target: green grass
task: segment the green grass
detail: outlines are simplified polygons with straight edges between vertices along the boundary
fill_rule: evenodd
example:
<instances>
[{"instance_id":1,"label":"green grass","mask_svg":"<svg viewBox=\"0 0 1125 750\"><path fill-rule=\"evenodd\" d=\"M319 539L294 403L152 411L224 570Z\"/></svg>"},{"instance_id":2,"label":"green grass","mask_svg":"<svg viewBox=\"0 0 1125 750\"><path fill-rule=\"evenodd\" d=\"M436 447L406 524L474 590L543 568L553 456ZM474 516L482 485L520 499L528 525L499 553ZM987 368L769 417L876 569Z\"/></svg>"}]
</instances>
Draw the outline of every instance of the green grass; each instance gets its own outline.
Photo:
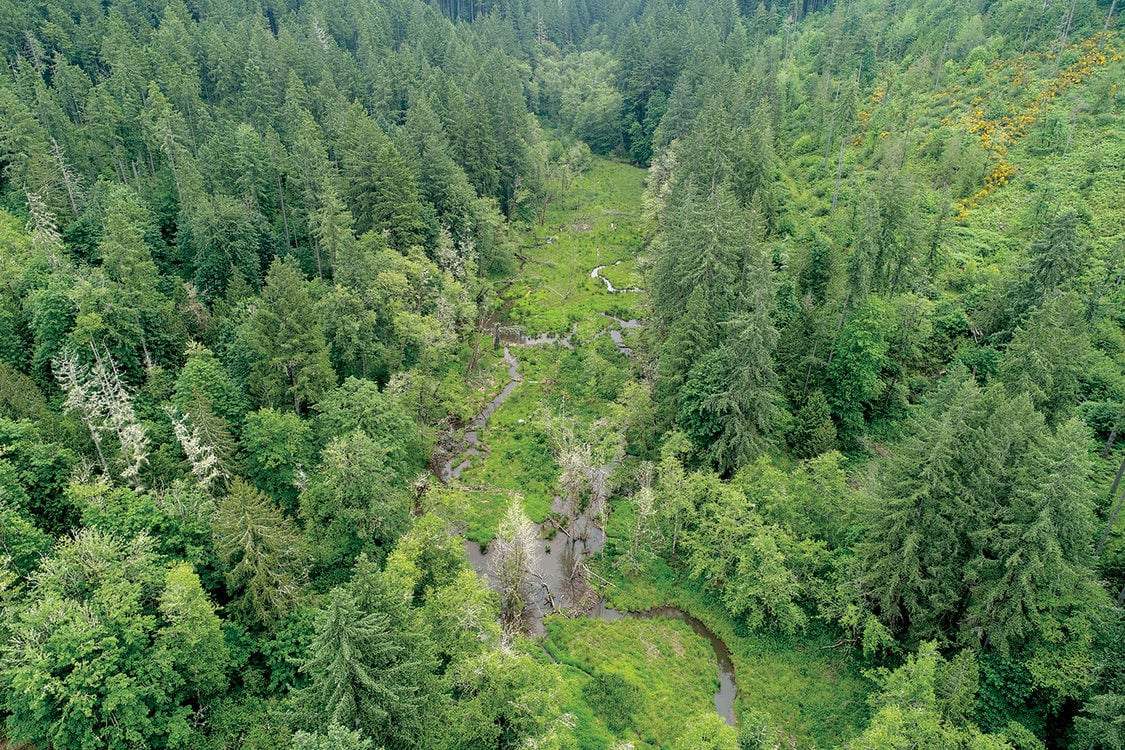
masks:
<instances>
[{"instance_id":1,"label":"green grass","mask_svg":"<svg viewBox=\"0 0 1125 750\"><path fill-rule=\"evenodd\" d=\"M519 251L527 260L503 294L512 306L503 324L517 326L531 336L546 332L569 333L576 323L575 352L556 345L511 348L523 380L494 414L479 436L490 452L485 460L477 459L449 491L460 496L467 537L484 545L495 536L496 527L513 495L522 497L527 514L537 523L547 519L559 472L540 417L545 407L585 425L606 416L632 370L607 336L595 337L613 323L605 314L626 318L642 316L647 294L610 294L599 279L589 277L594 266L624 261L606 272L616 286L640 285L635 259L644 246L649 228L640 213L645 171L622 163L600 160L575 180L569 193L548 210L543 226L529 227ZM466 422L508 383L505 363L487 342L475 390L466 399L473 407Z\"/></svg>"},{"instance_id":2,"label":"green grass","mask_svg":"<svg viewBox=\"0 0 1125 750\"><path fill-rule=\"evenodd\" d=\"M533 335L543 332L567 332L574 323L593 318L604 312L613 312L622 317L636 317L643 305L642 294L610 294L599 279L589 277L593 268L620 260L629 260L606 275L615 284L630 285L632 262L645 246L651 227L641 215L641 200L645 171L625 164L598 159L591 169L576 179L569 194L548 209L543 225L532 227L521 244L520 253L528 259L504 295L514 301L510 313L511 322Z\"/></svg>"},{"instance_id":3,"label":"green grass","mask_svg":"<svg viewBox=\"0 0 1125 750\"><path fill-rule=\"evenodd\" d=\"M674 605L700 620L729 646L735 666L737 686L736 711L737 716L767 716L784 747L835 747L859 731L867 719L866 697L871 687L857 663L842 652L829 648L834 639L830 633L814 625L796 637L761 631L749 631L735 623L721 605L712 600L696 582L658 560L636 576L625 577L611 565L601 564L598 569L612 584L605 592L610 606L633 612L666 604ZM616 513L618 526L610 525L611 534L628 523L624 513Z\"/></svg>"},{"instance_id":4,"label":"green grass","mask_svg":"<svg viewBox=\"0 0 1125 750\"><path fill-rule=\"evenodd\" d=\"M618 739L633 741L638 747L664 747L677 738L687 717L714 711L713 696L718 687L718 671L710 645L682 622L669 619L604 621L584 618L570 619L553 617L548 620L547 650L566 667L565 676L572 688L572 711L576 717L576 735L587 740L581 747L605 748L605 739L613 734L606 725L607 718L627 723L628 727L619 733ZM592 676L616 675L630 690L630 700L616 700L609 707L602 701L589 701ZM628 716L620 715L632 703Z\"/></svg>"},{"instance_id":5,"label":"green grass","mask_svg":"<svg viewBox=\"0 0 1125 750\"><path fill-rule=\"evenodd\" d=\"M466 493L466 537L483 544L495 536L496 527L514 493L522 496L527 514L537 523L546 519L554 496L559 471L541 418L545 407L585 425L605 416L629 374L627 363L604 336L595 346L585 345L574 352L558 346L519 347L512 350L520 362L519 371L523 379L506 402L493 414L480 436L489 449L488 458L462 473L460 485L474 490Z\"/></svg>"}]
</instances>

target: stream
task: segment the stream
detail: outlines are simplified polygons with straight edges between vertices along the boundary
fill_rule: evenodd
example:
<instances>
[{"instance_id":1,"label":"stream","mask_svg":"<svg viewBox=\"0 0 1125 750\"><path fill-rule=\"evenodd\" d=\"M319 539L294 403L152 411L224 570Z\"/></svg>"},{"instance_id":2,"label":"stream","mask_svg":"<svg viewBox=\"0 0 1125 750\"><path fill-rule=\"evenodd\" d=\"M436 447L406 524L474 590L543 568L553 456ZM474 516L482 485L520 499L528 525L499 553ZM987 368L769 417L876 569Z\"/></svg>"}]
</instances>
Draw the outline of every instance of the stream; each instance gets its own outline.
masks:
<instances>
[{"instance_id":1,"label":"stream","mask_svg":"<svg viewBox=\"0 0 1125 750\"><path fill-rule=\"evenodd\" d=\"M676 607L666 606L635 612L619 611L606 606L605 600L589 582L589 576L595 576L584 563L586 557L604 550L607 535L587 510L579 512L563 531L550 520L538 526L538 533L532 546L532 569L534 578L530 587L530 603L524 615L530 631L537 636L545 636L544 617L554 611L593 617L609 622L625 618L648 619L664 617L682 621L712 645L718 667L719 688L714 697L716 711L730 726L736 723L733 706L737 691L734 666L729 649L723 641L700 621ZM542 335L531 339L516 328L503 328L496 322L493 327L494 346L503 348L509 381L465 428L459 445L450 447L433 470L445 484L455 480L477 460L483 461L488 455L488 447L480 440L480 434L490 418L522 382L518 360L512 353L512 348L542 345L560 345L573 350L577 323L568 335ZM477 573L495 588L491 550L471 541L465 541L466 556ZM634 352L624 343L623 332L642 324L637 320L625 320L607 315L617 326L607 326L594 337L608 334L622 354L629 356ZM598 266L590 275L602 279L610 292L642 291L638 289L617 290L599 272L605 266ZM564 516L568 515L557 497L552 509Z\"/></svg>"},{"instance_id":2,"label":"stream","mask_svg":"<svg viewBox=\"0 0 1125 750\"><path fill-rule=\"evenodd\" d=\"M601 271L608 267L605 265L601 265L594 268L591 272L590 277L601 280L605 285L608 292L615 293L634 293L643 292L644 290L638 287L616 288L609 279L602 275ZM623 262L621 259L609 265L616 266Z\"/></svg>"}]
</instances>

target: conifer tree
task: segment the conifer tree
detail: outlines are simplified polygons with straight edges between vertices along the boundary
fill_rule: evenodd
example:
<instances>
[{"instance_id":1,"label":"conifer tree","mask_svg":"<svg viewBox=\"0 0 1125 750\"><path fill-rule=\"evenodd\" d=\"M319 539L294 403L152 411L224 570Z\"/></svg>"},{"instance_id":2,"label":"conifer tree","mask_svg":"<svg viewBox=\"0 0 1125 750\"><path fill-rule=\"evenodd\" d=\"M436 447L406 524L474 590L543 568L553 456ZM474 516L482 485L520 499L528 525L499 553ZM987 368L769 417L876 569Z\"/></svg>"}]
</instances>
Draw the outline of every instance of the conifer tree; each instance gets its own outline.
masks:
<instances>
[{"instance_id":1,"label":"conifer tree","mask_svg":"<svg viewBox=\"0 0 1125 750\"><path fill-rule=\"evenodd\" d=\"M1091 550L1095 527L1086 429L1076 418L1059 426L1057 430L1033 448L1026 467L1013 488L1012 497L987 545L991 554L972 561L973 604L968 613L968 622L978 642L987 642L1005 652L1035 639L1055 643L1067 618L1074 611L1091 607L1105 595L1092 583Z\"/></svg>"},{"instance_id":2,"label":"conifer tree","mask_svg":"<svg viewBox=\"0 0 1125 750\"><path fill-rule=\"evenodd\" d=\"M381 743L399 739L386 747L402 747L395 722L418 710L417 660L405 648L384 613L363 611L347 588L336 588L330 593L325 607L318 613L315 636L308 657L300 669L311 678L311 684L298 695L299 704L308 717L318 725L347 727Z\"/></svg>"},{"instance_id":3,"label":"conifer tree","mask_svg":"<svg viewBox=\"0 0 1125 750\"><path fill-rule=\"evenodd\" d=\"M292 609L301 592L301 585L305 576L304 555L299 534L277 508L263 494L240 480L231 483L227 496L218 501L213 522L216 548L225 564L227 584L237 597L231 608L249 622L266 625L276 623Z\"/></svg>"},{"instance_id":4,"label":"conifer tree","mask_svg":"<svg viewBox=\"0 0 1125 750\"><path fill-rule=\"evenodd\" d=\"M321 325L303 279L295 265L276 258L270 268L258 307L246 322L242 331L242 341L250 355L251 361L248 381L251 391L263 405L275 407L290 403L295 413L301 414L335 383Z\"/></svg>"},{"instance_id":5,"label":"conifer tree","mask_svg":"<svg viewBox=\"0 0 1125 750\"><path fill-rule=\"evenodd\" d=\"M1053 422L1077 402L1081 380L1090 360L1089 336L1081 302L1075 293L1065 293L1049 299L1027 319L1023 326L1016 329L1000 367L1000 377L1012 393L1028 393L1036 407Z\"/></svg>"},{"instance_id":6,"label":"conifer tree","mask_svg":"<svg viewBox=\"0 0 1125 750\"><path fill-rule=\"evenodd\" d=\"M836 441L836 429L832 420L830 407L822 392L818 390L812 392L795 416L793 429L790 435L790 443L796 455L801 458L811 458L833 449Z\"/></svg>"}]
</instances>

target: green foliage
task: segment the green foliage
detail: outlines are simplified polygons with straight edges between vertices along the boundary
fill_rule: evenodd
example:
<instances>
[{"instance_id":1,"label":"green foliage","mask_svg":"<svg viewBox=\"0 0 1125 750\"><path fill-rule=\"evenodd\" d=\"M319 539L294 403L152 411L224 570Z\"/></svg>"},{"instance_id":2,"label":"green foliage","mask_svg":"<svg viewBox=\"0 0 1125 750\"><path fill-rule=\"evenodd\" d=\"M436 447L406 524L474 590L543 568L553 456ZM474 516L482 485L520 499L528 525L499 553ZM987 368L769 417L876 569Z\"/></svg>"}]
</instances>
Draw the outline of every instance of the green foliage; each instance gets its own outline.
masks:
<instances>
[{"instance_id":1,"label":"green foliage","mask_svg":"<svg viewBox=\"0 0 1125 750\"><path fill-rule=\"evenodd\" d=\"M718 593L728 610L754 628L770 623L791 634L803 626L808 618L798 604L803 595L802 574L812 565L820 550L817 542L796 540L786 529L766 523L755 510L753 502L747 494L732 486L718 483L718 477L695 475L689 485L696 500L698 511L694 529L683 538L688 564L694 575L701 577Z\"/></svg>"},{"instance_id":2,"label":"green foliage","mask_svg":"<svg viewBox=\"0 0 1125 750\"><path fill-rule=\"evenodd\" d=\"M863 430L870 405L883 394L886 384L881 375L888 362L889 335L892 323L888 307L879 299L871 297L850 316L839 336L831 363L828 368L828 400L838 421L842 439L846 442L855 440Z\"/></svg>"},{"instance_id":3,"label":"green foliage","mask_svg":"<svg viewBox=\"0 0 1125 750\"><path fill-rule=\"evenodd\" d=\"M659 561L651 566L640 575L624 577L612 571L604 571L612 581L610 604L616 608L636 611L671 603L700 620L731 649L738 685L735 711L744 725L749 716L766 714L772 717L766 747L792 739L803 745L833 746L854 735L867 716L861 705L871 685L859 671L855 660L839 648L830 648L838 639L838 632L820 628L816 620L796 639L768 630L749 631L731 617L721 602L705 591L700 583Z\"/></svg>"},{"instance_id":4,"label":"green foliage","mask_svg":"<svg viewBox=\"0 0 1125 750\"><path fill-rule=\"evenodd\" d=\"M557 670L537 662L527 654L511 648L489 650L457 664L449 676L457 699L450 711L447 739L451 746L469 750L514 749L525 743L536 743L548 747L556 746L565 730L566 717L561 715L561 680Z\"/></svg>"},{"instance_id":5,"label":"green foliage","mask_svg":"<svg viewBox=\"0 0 1125 750\"><path fill-rule=\"evenodd\" d=\"M198 346L188 348L187 358L175 382L173 404L184 413L190 412L198 399L205 399L211 410L232 425L240 425L249 408L246 399L239 385L225 370L209 349Z\"/></svg>"},{"instance_id":6,"label":"green foliage","mask_svg":"<svg viewBox=\"0 0 1125 750\"><path fill-rule=\"evenodd\" d=\"M1118 750L1125 747L1125 696L1111 695L1097 696L1089 702L1082 716L1076 717L1075 724L1074 738L1070 746L1078 750Z\"/></svg>"},{"instance_id":7,"label":"green foliage","mask_svg":"<svg viewBox=\"0 0 1125 750\"><path fill-rule=\"evenodd\" d=\"M226 291L232 276L241 276L246 282L255 287L260 283L262 260L259 254L265 237L261 234L260 218L248 211L245 205L228 196L220 195L213 198L204 198L185 213L179 226L177 243L193 268L195 284L208 299L216 299Z\"/></svg>"},{"instance_id":8,"label":"green foliage","mask_svg":"<svg viewBox=\"0 0 1125 750\"><path fill-rule=\"evenodd\" d=\"M686 722L683 733L670 745L673 750L689 750L697 748L703 750L736 750L740 747L734 730L730 727L719 717L713 714L705 713L691 718Z\"/></svg>"},{"instance_id":9,"label":"green foliage","mask_svg":"<svg viewBox=\"0 0 1125 750\"><path fill-rule=\"evenodd\" d=\"M248 389L258 403L267 407L292 406L295 413L301 414L333 385L335 380L329 361L327 345L309 293L298 269L292 264L277 259L272 263L263 288L259 306L244 324L241 339L250 357Z\"/></svg>"},{"instance_id":10,"label":"green foliage","mask_svg":"<svg viewBox=\"0 0 1125 750\"><path fill-rule=\"evenodd\" d=\"M95 748L126 748L141 743L151 746L191 747L190 718L199 702L224 687L226 654L216 614L189 565L162 566L144 536L128 541L96 530L87 530L58 545L33 579L34 597L7 612L4 621L15 637L5 648L0 679L3 683L8 736L16 741Z\"/></svg>"},{"instance_id":11,"label":"green foliage","mask_svg":"<svg viewBox=\"0 0 1125 750\"><path fill-rule=\"evenodd\" d=\"M301 669L311 678L311 683L298 694L296 701L313 726L355 726L365 736L392 747L413 746L412 738L417 738L420 718L419 671L420 661L404 647L401 633L392 628L387 616L380 612L364 612L348 590L339 587L330 593L325 606L317 615L316 635Z\"/></svg>"},{"instance_id":12,"label":"green foliage","mask_svg":"<svg viewBox=\"0 0 1125 750\"><path fill-rule=\"evenodd\" d=\"M1025 667L997 653L985 653L980 660L980 690L977 711L977 723L987 731L998 732L1014 721L1041 735L1045 723L1041 707L1035 703L1033 677Z\"/></svg>"},{"instance_id":13,"label":"green foliage","mask_svg":"<svg viewBox=\"0 0 1125 750\"><path fill-rule=\"evenodd\" d=\"M413 478L413 473L422 467L421 447L418 443L417 427L403 408L389 393L380 390L374 382L349 377L340 387L328 392L316 408L317 416L315 422L319 437L326 443L335 438L343 438L359 431L375 443L383 453L388 470L395 472L399 479Z\"/></svg>"},{"instance_id":14,"label":"green foliage","mask_svg":"<svg viewBox=\"0 0 1125 750\"><path fill-rule=\"evenodd\" d=\"M51 546L51 538L36 526L25 510L29 504L26 493L16 480L14 468L7 461L0 461L0 547L3 551L6 564L19 575L26 576L34 569L43 555L48 552Z\"/></svg>"},{"instance_id":15,"label":"green foliage","mask_svg":"<svg viewBox=\"0 0 1125 750\"><path fill-rule=\"evenodd\" d=\"M705 619L735 653L744 744L842 746L866 717L856 665L937 639L947 660L927 645L899 671L883 673L873 721L856 746L1118 746L1121 685L1108 591L1122 585L1121 537L1113 529L1097 561L1090 548L1115 462L1092 460L1093 440L1112 443L1125 399L1120 176L1124 70L1109 2L845 3L440 1L277 3L0 3L0 271L0 702L9 741L44 747L605 747L614 742L729 748L735 737L710 711L709 654L668 656L664 636L579 619L551 628L603 635L582 669L548 663L532 642L499 630L497 597L466 563L456 530L479 543L493 538L506 507L537 522L550 518L561 474L586 453L609 507L607 556L588 558L594 585L630 607L676 603ZM87 412L55 376L90 357L112 365ZM494 324L507 341L551 331L566 341L508 347L518 364L496 413L473 419L509 382L509 362L487 344ZM432 447L453 451L460 478L442 487L420 478ZM283 697L334 685L352 689L354 701L320 697L313 716ZM312 611L334 607L333 585L352 598L319 633ZM653 165L649 171L590 157L592 151ZM577 640L554 651L577 664ZM315 675L295 664L316 651ZM225 604L222 623L203 591Z\"/></svg>"},{"instance_id":16,"label":"green foliage","mask_svg":"<svg viewBox=\"0 0 1125 750\"><path fill-rule=\"evenodd\" d=\"M1011 392L1028 394L1036 408L1053 421L1072 407L1078 398L1080 380L1089 360L1088 336L1080 302L1072 292L1048 300L1026 320L1026 327L1017 328L1000 367L1000 376Z\"/></svg>"},{"instance_id":17,"label":"green foliage","mask_svg":"<svg viewBox=\"0 0 1125 750\"><path fill-rule=\"evenodd\" d=\"M976 665L971 655L965 652L948 661L939 654L934 643L923 643L917 654L908 656L905 664L892 672L884 669L873 675L879 684L879 692L870 699L875 712L867 729L845 747L869 749L923 747L964 747L976 750L999 750L1012 747L1000 737L981 733L971 722L969 713L976 690Z\"/></svg>"},{"instance_id":18,"label":"green foliage","mask_svg":"<svg viewBox=\"0 0 1125 750\"><path fill-rule=\"evenodd\" d=\"M669 744L683 731L682 718L713 710L713 695L717 685L717 672L711 647L684 623L665 618L643 619L625 619L612 621L550 619L545 646L555 658L578 669L579 698L592 720L621 740L636 735L643 742L658 746Z\"/></svg>"},{"instance_id":19,"label":"green foliage","mask_svg":"<svg viewBox=\"0 0 1125 750\"><path fill-rule=\"evenodd\" d=\"M638 707L638 689L625 678L611 672L607 672L594 675L583 687L583 697L612 733L619 735L635 722L633 716Z\"/></svg>"},{"instance_id":20,"label":"green foliage","mask_svg":"<svg viewBox=\"0 0 1125 750\"><path fill-rule=\"evenodd\" d=\"M241 446L246 453L245 474L257 487L282 503L285 508L296 511L298 487L304 483L304 477L314 464L316 454L310 425L293 414L279 412L272 409L262 409L248 415L243 426Z\"/></svg>"},{"instance_id":21,"label":"green foliage","mask_svg":"<svg viewBox=\"0 0 1125 750\"><path fill-rule=\"evenodd\" d=\"M1001 543L994 532L1009 513L1019 513L1026 491L1020 481L1032 467L1047 470L1035 447L1048 439L1043 422L1024 396L1010 399L997 387L983 392L963 369L949 377L933 400L928 413L914 421L911 437L902 444L888 466L870 510L859 552L859 578L883 620L894 629L907 629L917 637L955 638L958 634L946 623L959 621L970 602L984 595L989 586L972 569L981 553L996 557ZM989 618L959 635L965 642L982 643L995 628L1014 628L1026 635L1033 619L1021 612L1017 621ZM1072 537L1073 553L1088 544ZM989 467L983 475L977 467Z\"/></svg>"},{"instance_id":22,"label":"green foliage","mask_svg":"<svg viewBox=\"0 0 1125 750\"><path fill-rule=\"evenodd\" d=\"M389 464L389 451L359 430L334 440L323 449L320 463L300 497L301 515L305 522L305 529L320 564L328 568L346 566L361 552L375 553L381 559L407 526L409 507L400 478Z\"/></svg>"},{"instance_id":23,"label":"green foliage","mask_svg":"<svg viewBox=\"0 0 1125 750\"><path fill-rule=\"evenodd\" d=\"M793 428L789 436L789 442L795 455L800 458L811 458L833 449L836 442L836 427L832 420L831 410L827 400L822 392L818 390L811 393L805 403L794 416Z\"/></svg>"},{"instance_id":24,"label":"green foliage","mask_svg":"<svg viewBox=\"0 0 1125 750\"><path fill-rule=\"evenodd\" d=\"M970 623L983 625L992 643L1003 652L1013 643L1025 642L1035 637L1057 644L1064 640L1063 631L1074 626L1068 618L1102 598L1090 579L1090 546L1094 533L1093 495L1089 488L1090 465L1085 446L1086 430L1076 419L1059 426L1054 435L1045 437L1029 458L1028 464L1013 490L1014 497L1001 518L999 532L990 544L996 559L980 562L973 578L979 582L968 616Z\"/></svg>"},{"instance_id":25,"label":"green foliage","mask_svg":"<svg viewBox=\"0 0 1125 750\"><path fill-rule=\"evenodd\" d=\"M76 526L78 510L65 496L68 476L75 463L75 456L64 447L44 441L37 427L26 421L16 422L0 418L0 456L8 468L4 473L4 481L11 495L9 503L21 502L20 509L43 530L54 537Z\"/></svg>"},{"instance_id":26,"label":"green foliage","mask_svg":"<svg viewBox=\"0 0 1125 750\"><path fill-rule=\"evenodd\" d=\"M207 508L206 500L181 486L171 488L163 494L140 493L128 488L102 483L86 483L72 482L68 489L68 498L81 513L82 527L93 528L124 538L131 538L142 535L150 537L154 550L169 558L185 560L195 565L200 572L209 574L217 562L211 546L211 529L201 515ZM177 506L185 512L178 513L172 509Z\"/></svg>"},{"instance_id":27,"label":"green foliage","mask_svg":"<svg viewBox=\"0 0 1125 750\"><path fill-rule=\"evenodd\" d=\"M273 503L256 489L236 479L230 486L228 495L217 502L213 525L216 548L225 565L228 588L237 596L230 608L249 624L270 625L276 623L292 609L300 593L300 585L305 575L304 561L305 555L298 532Z\"/></svg>"},{"instance_id":28,"label":"green foliage","mask_svg":"<svg viewBox=\"0 0 1125 750\"><path fill-rule=\"evenodd\" d=\"M219 620L201 587L199 578L189 564L181 563L170 568L165 575L164 588L160 595L159 610L161 616L168 624L160 633L157 646L163 658L170 660L173 669L201 695L214 695L225 689L227 682L226 670L229 657Z\"/></svg>"},{"instance_id":29,"label":"green foliage","mask_svg":"<svg viewBox=\"0 0 1125 750\"><path fill-rule=\"evenodd\" d=\"M360 731L350 731L337 724L331 724L325 733L309 733L300 731L295 734L290 745L291 750L372 750L373 746L372 740L364 738Z\"/></svg>"}]
</instances>

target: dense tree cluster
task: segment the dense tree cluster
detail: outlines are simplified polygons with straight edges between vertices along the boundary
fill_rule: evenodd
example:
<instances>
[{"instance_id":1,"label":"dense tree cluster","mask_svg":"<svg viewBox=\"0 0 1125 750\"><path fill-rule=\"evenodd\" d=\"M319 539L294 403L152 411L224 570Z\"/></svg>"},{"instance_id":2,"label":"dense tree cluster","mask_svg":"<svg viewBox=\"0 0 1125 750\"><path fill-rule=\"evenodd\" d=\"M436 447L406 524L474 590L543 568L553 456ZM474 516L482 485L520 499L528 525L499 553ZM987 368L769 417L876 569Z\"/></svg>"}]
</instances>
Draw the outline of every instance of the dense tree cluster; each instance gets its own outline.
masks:
<instances>
[{"instance_id":1,"label":"dense tree cluster","mask_svg":"<svg viewBox=\"0 0 1125 750\"><path fill-rule=\"evenodd\" d=\"M534 529L517 499L498 526L491 591L466 562L457 516L427 503L425 470L441 430L465 422L481 330L516 264L515 231L544 219L594 158L617 158L650 168L644 206L654 232L637 267L649 295L647 325L627 376L586 352L582 374L616 400L624 438L555 441L563 503L629 519L606 560L632 576L662 565L700 589L737 631L776 631L787 640L821 629L872 671L869 723L846 747L1122 748L1125 566L1118 438L1125 409L1125 259L1120 208L1106 178L1120 165L1121 55L1113 48L1116 2L840 2L421 0L271 2L197 0L0 2L0 366L0 741L45 748L585 748L569 710L634 690L618 674L592 676L578 696L521 634ZM685 718L676 747L773 747L776 730L745 715L739 738L712 714ZM1009 194L1023 191L987 222L973 222L988 197ZM608 473L623 462L636 469L612 499ZM1010 162L1019 141L1038 169L1019 176Z\"/></svg>"}]
</instances>

